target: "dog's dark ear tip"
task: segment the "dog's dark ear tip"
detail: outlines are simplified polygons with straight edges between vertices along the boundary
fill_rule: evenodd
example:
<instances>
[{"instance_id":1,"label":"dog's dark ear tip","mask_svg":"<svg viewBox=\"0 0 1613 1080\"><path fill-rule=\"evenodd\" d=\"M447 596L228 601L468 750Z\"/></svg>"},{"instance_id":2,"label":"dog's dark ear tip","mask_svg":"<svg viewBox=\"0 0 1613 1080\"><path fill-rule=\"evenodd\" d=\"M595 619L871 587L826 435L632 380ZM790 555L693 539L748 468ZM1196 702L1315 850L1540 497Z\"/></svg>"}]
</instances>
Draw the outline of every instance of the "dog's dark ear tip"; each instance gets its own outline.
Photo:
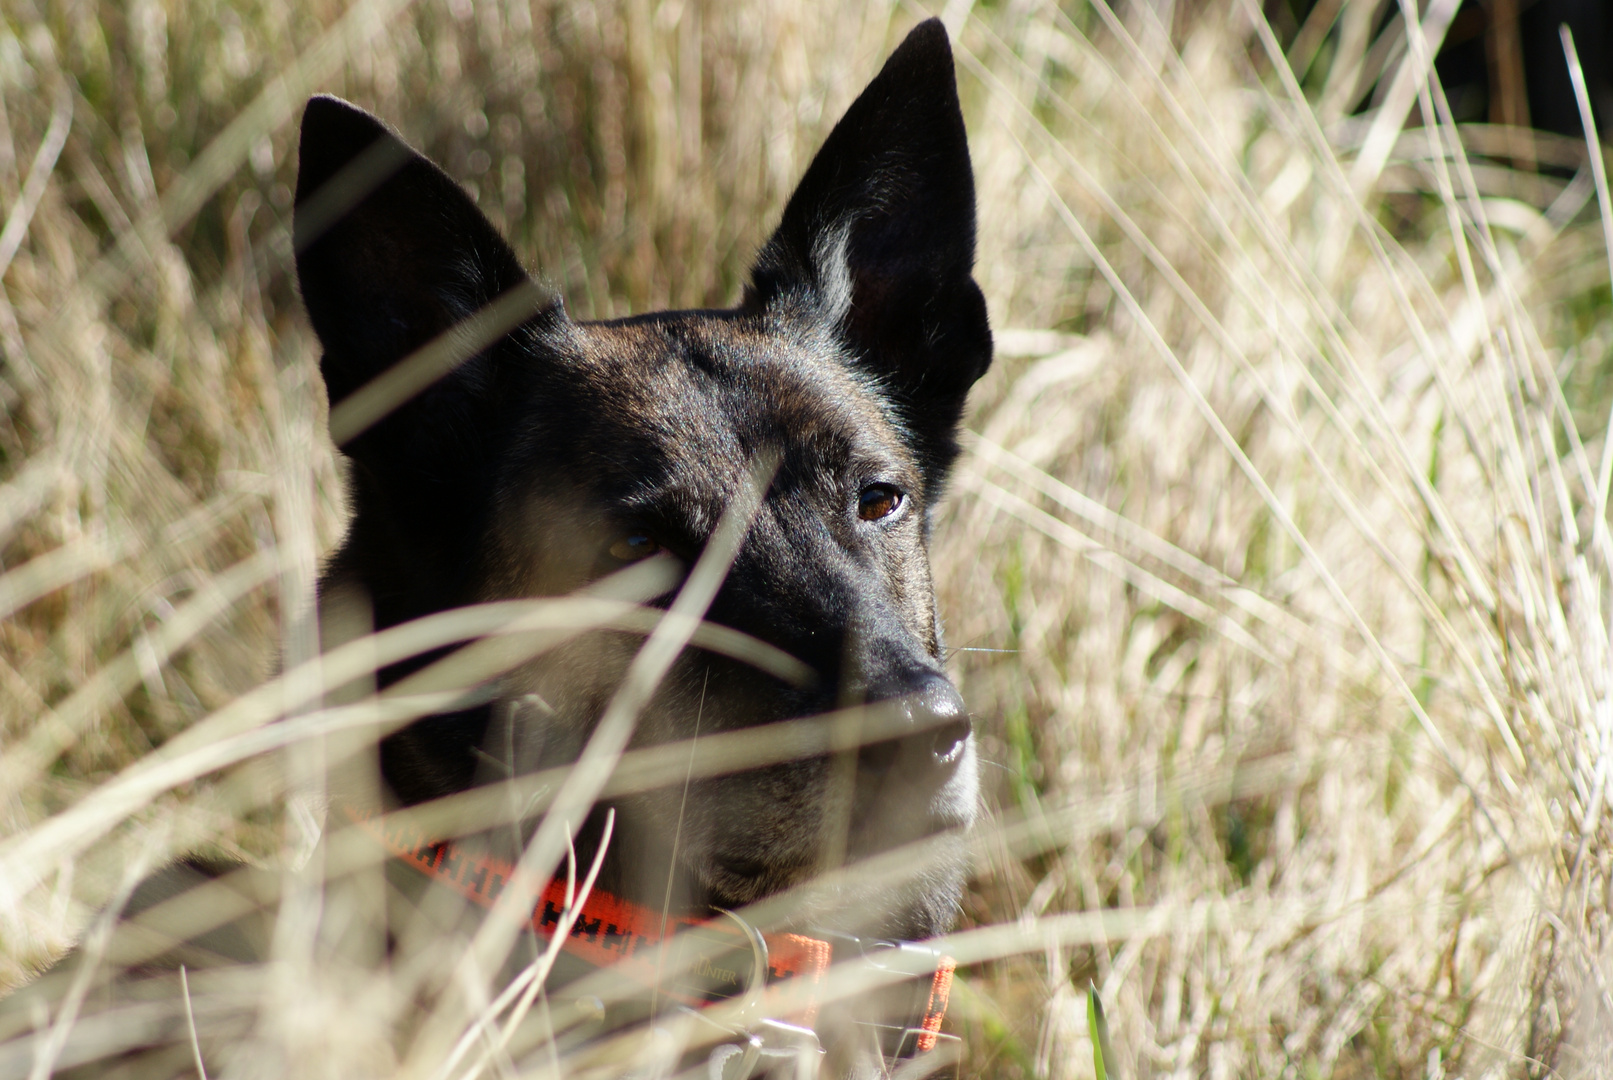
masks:
<instances>
[{"instance_id":1,"label":"dog's dark ear tip","mask_svg":"<svg viewBox=\"0 0 1613 1080\"><path fill-rule=\"evenodd\" d=\"M951 52L949 36L941 18L933 16L917 24L909 33L903 44L938 51Z\"/></svg>"},{"instance_id":2,"label":"dog's dark ear tip","mask_svg":"<svg viewBox=\"0 0 1613 1080\"><path fill-rule=\"evenodd\" d=\"M904 72L904 77L913 78L924 72L951 77L953 72L953 55L949 36L940 18L932 17L915 26L892 53L887 63L888 68Z\"/></svg>"},{"instance_id":3,"label":"dog's dark ear tip","mask_svg":"<svg viewBox=\"0 0 1613 1080\"><path fill-rule=\"evenodd\" d=\"M310 98L305 106L300 127L298 166L298 201L322 184L356 156L379 139L392 136L385 124L362 108L333 95L321 94Z\"/></svg>"},{"instance_id":4,"label":"dog's dark ear tip","mask_svg":"<svg viewBox=\"0 0 1613 1080\"><path fill-rule=\"evenodd\" d=\"M381 122L362 108L333 95L319 94L309 98L304 110L301 126L301 134L304 140L311 136L325 138L345 133L355 133L363 131L385 131L385 126Z\"/></svg>"},{"instance_id":5,"label":"dog's dark ear tip","mask_svg":"<svg viewBox=\"0 0 1613 1080\"><path fill-rule=\"evenodd\" d=\"M352 111L357 110L357 106L334 94L318 93L310 96L305 107L305 115L312 114L316 115L326 110L343 111Z\"/></svg>"}]
</instances>

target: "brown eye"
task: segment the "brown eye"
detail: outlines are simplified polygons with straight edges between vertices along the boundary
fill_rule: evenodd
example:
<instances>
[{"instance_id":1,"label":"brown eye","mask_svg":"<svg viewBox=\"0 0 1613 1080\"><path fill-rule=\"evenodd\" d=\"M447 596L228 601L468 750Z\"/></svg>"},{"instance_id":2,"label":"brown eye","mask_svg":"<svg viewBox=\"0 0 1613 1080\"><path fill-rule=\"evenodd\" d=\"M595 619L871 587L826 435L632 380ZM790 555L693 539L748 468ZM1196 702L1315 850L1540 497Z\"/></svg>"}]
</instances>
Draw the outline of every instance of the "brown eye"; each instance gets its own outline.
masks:
<instances>
[{"instance_id":1,"label":"brown eye","mask_svg":"<svg viewBox=\"0 0 1613 1080\"><path fill-rule=\"evenodd\" d=\"M876 521L890 516L901 506L904 496L899 490L889 484L874 484L864 488L859 497L858 516L865 521Z\"/></svg>"},{"instance_id":2,"label":"brown eye","mask_svg":"<svg viewBox=\"0 0 1613 1080\"><path fill-rule=\"evenodd\" d=\"M638 561L656 554L662 550L661 545L652 537L644 533L633 533L622 537L612 544L608 550L610 555L617 560L626 563Z\"/></svg>"}]
</instances>

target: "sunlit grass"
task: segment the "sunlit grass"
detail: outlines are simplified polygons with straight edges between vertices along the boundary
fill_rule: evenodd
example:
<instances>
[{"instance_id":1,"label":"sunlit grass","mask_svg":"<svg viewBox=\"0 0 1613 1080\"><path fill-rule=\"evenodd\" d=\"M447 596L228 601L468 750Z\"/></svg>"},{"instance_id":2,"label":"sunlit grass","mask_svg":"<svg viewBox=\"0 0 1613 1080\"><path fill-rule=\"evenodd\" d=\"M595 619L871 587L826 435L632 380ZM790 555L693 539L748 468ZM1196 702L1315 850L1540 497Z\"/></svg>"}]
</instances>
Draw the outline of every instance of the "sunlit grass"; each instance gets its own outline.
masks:
<instances>
[{"instance_id":1,"label":"sunlit grass","mask_svg":"<svg viewBox=\"0 0 1613 1080\"><path fill-rule=\"evenodd\" d=\"M1505 131L1413 123L1447 115L1440 91L1413 77L1375 99L1357 71L1374 53L1373 5L1348 1L1339 20L1277 41L1247 2L1206 5L1166 29L1132 8L948 4L981 204L979 267L1000 349L977 398L934 556L954 669L977 716L994 816L975 832L978 874L951 949L965 965L953 1010L969 1076L1092 1076L1091 1001L1105 1004L1110 1075L1588 1075L1609 1067L1606 894L1613 880L1606 787L1613 742L1613 541L1606 523L1613 346L1605 209L1582 143L1540 139L1537 172L1512 169ZM284 869L295 909L326 775L368 739L589 624L654 629L629 603L572 600L461 613L308 667L312 580L345 523L313 341L295 296L288 235L296 118L309 91L339 92L384 116L461 180L578 318L735 301L752 254L825 131L921 11L905 5L451 3L251 6L140 1L94 9L7 7L0 24L0 983L17 984L83 936L95 956L97 912L174 852L204 850ZM237 1006L258 1017L253 1051L354 1076L502 1068L478 1032L497 1031L535 1072L550 1060L512 1031L480 946L428 941L384 978L310 927L291 964L249 995L188 972L199 1032ZM495 634L437 682L369 700L360 685L379 651ZM690 771L833 742L828 723L669 753ZM333 821L318 870L354 872L328 910L362 920L373 854ZM504 820L504 796L417 810L421 828ZM666 763L631 751L602 791L667 781ZM590 1050L601 1075L633 1068L635 1048ZM900 852L850 873L911 873L922 852Z\"/></svg>"}]
</instances>

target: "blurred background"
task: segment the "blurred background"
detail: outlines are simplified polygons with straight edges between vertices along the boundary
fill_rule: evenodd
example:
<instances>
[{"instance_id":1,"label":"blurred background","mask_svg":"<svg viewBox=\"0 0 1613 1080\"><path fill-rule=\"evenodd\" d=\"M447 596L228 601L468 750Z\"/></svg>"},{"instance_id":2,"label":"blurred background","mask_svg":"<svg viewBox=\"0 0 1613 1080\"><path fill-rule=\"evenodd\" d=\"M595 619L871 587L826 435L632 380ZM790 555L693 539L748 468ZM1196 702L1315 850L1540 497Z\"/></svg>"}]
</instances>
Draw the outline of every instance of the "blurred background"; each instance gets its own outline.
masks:
<instances>
[{"instance_id":1,"label":"blurred background","mask_svg":"<svg viewBox=\"0 0 1613 1080\"><path fill-rule=\"evenodd\" d=\"M53 822L271 674L289 620L344 526L340 465L326 435L316 347L297 300L289 238L297 117L310 92L335 92L379 114L458 179L579 319L736 302L752 257L822 137L909 27L939 13L953 34L981 207L978 270L998 339L998 362L979 388L934 556L954 671L977 718L990 808L963 926L980 931L953 1003L969 1076L1093 1076L1086 993L1101 993L1121 1076L1528 1076L1603 1074L1613 1064L1608 925L1613 869L1606 784L1613 761L1613 541L1607 525L1613 356L1605 170L1595 169L1558 26L1573 30L1586 100L1610 135L1612 30L1600 0L1340 0L908 3L675 0L360 0L352 6L179 0L6 0L0 21L0 983L13 986L66 949L135 868L198 848L276 866L296 845L274 758L178 778L147 800L105 803L94 836L4 871ZM376 1059L344 1061L335 1009L313 1039L334 1075L371 1075Z\"/></svg>"}]
</instances>

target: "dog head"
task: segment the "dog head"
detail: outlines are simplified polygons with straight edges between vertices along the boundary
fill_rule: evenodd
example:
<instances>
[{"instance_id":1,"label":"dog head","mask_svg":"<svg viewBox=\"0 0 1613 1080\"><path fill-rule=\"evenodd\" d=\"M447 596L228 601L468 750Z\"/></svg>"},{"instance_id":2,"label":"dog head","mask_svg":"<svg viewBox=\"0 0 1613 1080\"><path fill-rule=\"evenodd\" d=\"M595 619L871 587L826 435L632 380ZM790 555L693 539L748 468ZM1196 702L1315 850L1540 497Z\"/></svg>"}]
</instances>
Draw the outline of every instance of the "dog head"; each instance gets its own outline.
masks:
<instances>
[{"instance_id":1,"label":"dog head","mask_svg":"<svg viewBox=\"0 0 1613 1080\"><path fill-rule=\"evenodd\" d=\"M658 905L670 876L683 903L733 907L803 882L820 869L967 826L976 808L975 755L964 705L945 674L926 549L967 392L991 362L991 338L982 294L972 278L975 232L974 188L946 33L934 19L913 31L828 137L760 253L742 302L732 310L659 313L606 323L576 322L529 278L511 249L452 180L363 111L332 98L312 99L303 118L296 214L297 265L304 300L321 344L335 437L352 461L353 525L326 578L365 590L380 627L479 600L566 594L647 557L693 565L725 512L767 462L765 492L706 617L798 657L813 676L791 683L710 651L686 650L640 715L635 742L650 745L861 706L895 736L846 754L796 760L617 799L622 825L612 863L619 887ZM496 735L517 772L570 759L584 744L642 639L600 632L579 638L512 674L500 690L506 699L542 701L541 715L491 707L423 720L383 744L382 775L397 799L415 802L475 783L477 748ZM950 926L964 875L960 842L893 887L856 888L832 902L845 930L921 938ZM489 716L517 718L496 732Z\"/></svg>"}]
</instances>

